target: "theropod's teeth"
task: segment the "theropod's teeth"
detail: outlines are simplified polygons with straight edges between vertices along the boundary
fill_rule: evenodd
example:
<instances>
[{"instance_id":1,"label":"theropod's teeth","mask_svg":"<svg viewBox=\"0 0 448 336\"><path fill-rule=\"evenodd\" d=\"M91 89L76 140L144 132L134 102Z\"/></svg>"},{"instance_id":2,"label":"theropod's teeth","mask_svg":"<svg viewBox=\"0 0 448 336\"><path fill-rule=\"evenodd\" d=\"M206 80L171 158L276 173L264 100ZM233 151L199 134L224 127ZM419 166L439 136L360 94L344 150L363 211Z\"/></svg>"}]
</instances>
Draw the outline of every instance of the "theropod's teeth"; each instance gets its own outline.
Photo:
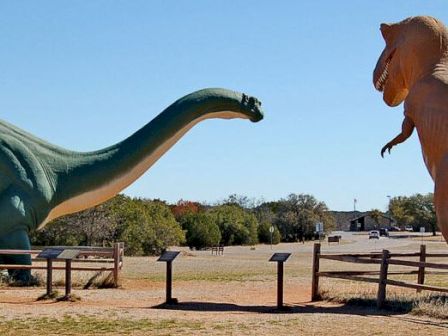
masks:
<instances>
[{"instance_id":1,"label":"theropod's teeth","mask_svg":"<svg viewBox=\"0 0 448 336\"><path fill-rule=\"evenodd\" d=\"M389 59L386 63L382 73L381 74L375 84L375 88L379 91L382 91L386 82L387 82L388 76L389 75L388 70L390 64L390 60Z\"/></svg>"}]
</instances>

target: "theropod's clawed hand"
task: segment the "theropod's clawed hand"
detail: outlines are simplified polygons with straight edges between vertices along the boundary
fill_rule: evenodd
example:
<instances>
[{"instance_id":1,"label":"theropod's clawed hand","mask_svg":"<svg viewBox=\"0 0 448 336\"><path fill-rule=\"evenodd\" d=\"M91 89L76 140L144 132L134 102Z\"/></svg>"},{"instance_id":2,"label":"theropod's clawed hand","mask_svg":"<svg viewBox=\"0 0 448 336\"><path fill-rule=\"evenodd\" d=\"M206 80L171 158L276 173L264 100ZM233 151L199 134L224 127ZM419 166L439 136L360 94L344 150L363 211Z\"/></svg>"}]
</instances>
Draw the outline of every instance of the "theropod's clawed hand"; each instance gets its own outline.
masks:
<instances>
[{"instance_id":1,"label":"theropod's clawed hand","mask_svg":"<svg viewBox=\"0 0 448 336\"><path fill-rule=\"evenodd\" d=\"M390 142L388 143L384 146L382 147L381 152L381 157L384 158L384 154L386 151L387 150L390 155L391 148L395 145Z\"/></svg>"}]
</instances>

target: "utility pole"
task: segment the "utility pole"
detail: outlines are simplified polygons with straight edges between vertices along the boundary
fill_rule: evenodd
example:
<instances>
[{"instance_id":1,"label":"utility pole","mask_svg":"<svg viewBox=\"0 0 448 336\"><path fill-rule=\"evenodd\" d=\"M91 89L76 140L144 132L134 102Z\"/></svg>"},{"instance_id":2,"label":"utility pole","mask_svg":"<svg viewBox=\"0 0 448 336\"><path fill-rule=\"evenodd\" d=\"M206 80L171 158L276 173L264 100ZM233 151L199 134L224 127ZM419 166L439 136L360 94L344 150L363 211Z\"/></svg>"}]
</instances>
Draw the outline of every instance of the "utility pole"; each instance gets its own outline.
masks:
<instances>
[{"instance_id":1,"label":"utility pole","mask_svg":"<svg viewBox=\"0 0 448 336\"><path fill-rule=\"evenodd\" d=\"M356 211L356 209L357 199L355 198L354 197L353 204L354 214L353 212L354 219L357 218ZM356 227L356 231L359 231L358 222L358 220L356 220L355 222L354 220L354 224Z\"/></svg>"},{"instance_id":2,"label":"utility pole","mask_svg":"<svg viewBox=\"0 0 448 336\"><path fill-rule=\"evenodd\" d=\"M389 195L387 195L388 201L387 212L389 220L389 227L391 227L392 222L390 210L391 196Z\"/></svg>"}]
</instances>

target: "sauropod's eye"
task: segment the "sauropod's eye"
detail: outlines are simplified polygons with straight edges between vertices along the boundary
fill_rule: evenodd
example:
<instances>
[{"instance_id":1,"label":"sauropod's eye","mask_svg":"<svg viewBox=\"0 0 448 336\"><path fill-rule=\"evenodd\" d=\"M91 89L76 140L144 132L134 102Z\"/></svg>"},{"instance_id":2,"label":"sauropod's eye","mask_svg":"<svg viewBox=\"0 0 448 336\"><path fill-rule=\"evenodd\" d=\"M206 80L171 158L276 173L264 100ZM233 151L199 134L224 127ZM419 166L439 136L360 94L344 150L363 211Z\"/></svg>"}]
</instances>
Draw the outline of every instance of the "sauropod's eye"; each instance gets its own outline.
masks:
<instances>
[{"instance_id":1,"label":"sauropod's eye","mask_svg":"<svg viewBox=\"0 0 448 336\"><path fill-rule=\"evenodd\" d=\"M252 97L250 97L249 100L249 105L251 106L255 105L255 99Z\"/></svg>"}]
</instances>

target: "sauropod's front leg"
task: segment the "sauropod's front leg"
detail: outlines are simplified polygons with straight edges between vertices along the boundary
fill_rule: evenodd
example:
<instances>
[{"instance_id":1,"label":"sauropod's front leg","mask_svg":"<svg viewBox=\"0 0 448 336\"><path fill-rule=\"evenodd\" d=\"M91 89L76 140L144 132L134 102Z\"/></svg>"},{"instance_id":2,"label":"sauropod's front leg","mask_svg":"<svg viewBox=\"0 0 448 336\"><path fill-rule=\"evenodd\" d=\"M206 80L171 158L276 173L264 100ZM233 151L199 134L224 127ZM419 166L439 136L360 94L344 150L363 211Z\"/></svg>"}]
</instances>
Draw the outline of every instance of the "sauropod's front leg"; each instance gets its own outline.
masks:
<instances>
[{"instance_id":1,"label":"sauropod's front leg","mask_svg":"<svg viewBox=\"0 0 448 336\"><path fill-rule=\"evenodd\" d=\"M437 172L435 177L435 181L434 202L437 218L437 222L440 229L444 237L446 242L448 242L448 156L446 156L437 167Z\"/></svg>"},{"instance_id":2,"label":"sauropod's front leg","mask_svg":"<svg viewBox=\"0 0 448 336\"><path fill-rule=\"evenodd\" d=\"M415 126L413 122L409 117L405 116L405 117L402 124L402 132L384 146L381 151L381 156L384 157L384 153L386 150L390 153L391 148L396 145L403 142L411 136Z\"/></svg>"},{"instance_id":3,"label":"sauropod's front leg","mask_svg":"<svg viewBox=\"0 0 448 336\"><path fill-rule=\"evenodd\" d=\"M11 232L0 237L0 249L8 249L29 250L31 249L30 242L27 232L24 230L19 230ZM0 255L0 263L9 265L14 264L31 265L31 256L28 254L21 254L17 255ZM15 280L21 281L28 284L31 280L31 270L8 270L9 275Z\"/></svg>"},{"instance_id":4,"label":"sauropod's front leg","mask_svg":"<svg viewBox=\"0 0 448 336\"><path fill-rule=\"evenodd\" d=\"M33 219L32 211L26 206L26 198L14 185L10 185L7 189L0 193L0 249L7 249L30 250L30 241L28 235L29 230L33 227L32 219ZM14 255L0 255L0 264L5 264L12 265L16 264L31 265L31 256L22 254ZM14 280L18 280L24 283L29 283L31 279L31 270L19 270L9 269L8 272Z\"/></svg>"}]
</instances>

